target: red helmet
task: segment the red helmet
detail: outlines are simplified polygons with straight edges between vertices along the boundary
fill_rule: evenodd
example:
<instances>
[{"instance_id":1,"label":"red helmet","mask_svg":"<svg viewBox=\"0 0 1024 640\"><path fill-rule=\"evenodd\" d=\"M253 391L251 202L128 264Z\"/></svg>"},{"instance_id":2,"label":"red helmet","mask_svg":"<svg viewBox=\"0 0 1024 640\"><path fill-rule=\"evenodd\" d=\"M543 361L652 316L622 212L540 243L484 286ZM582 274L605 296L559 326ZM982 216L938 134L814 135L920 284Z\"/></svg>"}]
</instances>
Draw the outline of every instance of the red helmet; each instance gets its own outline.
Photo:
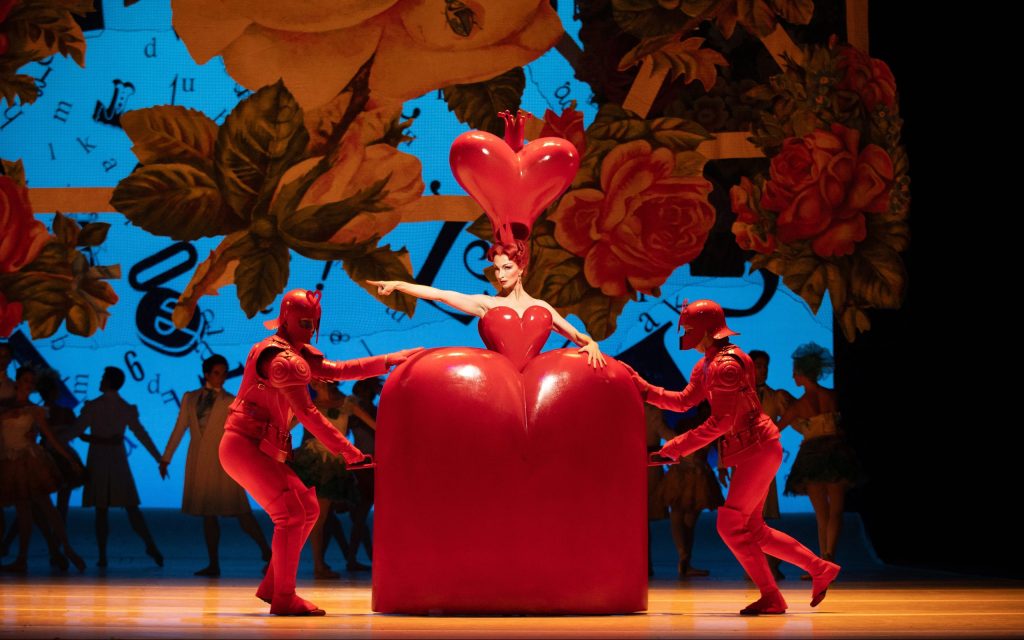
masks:
<instances>
[{"instance_id":1,"label":"red helmet","mask_svg":"<svg viewBox=\"0 0 1024 640\"><path fill-rule=\"evenodd\" d=\"M321 291L310 291L302 289L295 289L285 294L281 303L279 317L264 323L268 329L280 329L285 338L290 342L307 343L309 339L304 335L308 332L310 336L318 334L321 317Z\"/></svg>"},{"instance_id":2,"label":"red helmet","mask_svg":"<svg viewBox=\"0 0 1024 640\"><path fill-rule=\"evenodd\" d=\"M679 328L686 324L691 328L685 331L680 343L681 349L691 349L695 347L709 334L715 339L720 339L739 334L726 326L724 312L720 305L710 300L698 300L692 303L684 301L679 320Z\"/></svg>"}]
</instances>

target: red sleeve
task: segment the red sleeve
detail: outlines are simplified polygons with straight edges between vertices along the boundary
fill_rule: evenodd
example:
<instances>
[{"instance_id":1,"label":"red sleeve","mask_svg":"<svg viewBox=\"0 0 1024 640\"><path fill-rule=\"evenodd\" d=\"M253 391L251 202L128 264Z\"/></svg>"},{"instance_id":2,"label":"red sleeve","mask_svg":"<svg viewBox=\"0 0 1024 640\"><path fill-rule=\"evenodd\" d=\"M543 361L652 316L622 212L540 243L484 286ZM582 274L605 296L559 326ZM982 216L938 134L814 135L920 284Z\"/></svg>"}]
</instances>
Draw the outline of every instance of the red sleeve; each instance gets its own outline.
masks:
<instances>
[{"instance_id":1,"label":"red sleeve","mask_svg":"<svg viewBox=\"0 0 1024 640\"><path fill-rule=\"evenodd\" d=\"M332 361L325 358L323 353L311 345L304 345L303 351L313 371L313 376L320 379L333 381L359 379L387 374L388 370L387 355L377 356L341 361Z\"/></svg>"},{"instance_id":2,"label":"red sleeve","mask_svg":"<svg viewBox=\"0 0 1024 640\"><path fill-rule=\"evenodd\" d=\"M716 400L711 417L698 427L673 439L662 448L661 453L667 457L676 458L688 455L709 444L725 433L733 424L738 402L742 397L737 391L742 387L745 371L742 363L734 356L718 357L708 365L706 378L698 375L698 367L703 367L703 359L694 370L690 381L703 380L702 391L706 396L705 384L714 390Z\"/></svg>"},{"instance_id":3,"label":"red sleeve","mask_svg":"<svg viewBox=\"0 0 1024 640\"><path fill-rule=\"evenodd\" d=\"M727 431L731 423L731 420L721 420L716 416L712 416L698 427L672 439L661 449L661 453L667 457L675 459L692 453L711 443Z\"/></svg>"},{"instance_id":4,"label":"red sleeve","mask_svg":"<svg viewBox=\"0 0 1024 640\"><path fill-rule=\"evenodd\" d=\"M385 363L387 356L382 355L342 361L335 361L325 360L321 361L316 372L316 377L328 380L345 380L360 379L382 375L388 373L388 367Z\"/></svg>"},{"instance_id":5,"label":"red sleeve","mask_svg":"<svg viewBox=\"0 0 1024 640\"><path fill-rule=\"evenodd\" d=\"M334 454L350 454L345 456L347 461L351 456L351 452L358 451L316 408L305 385L283 386L280 391L288 401L291 410L299 421L308 430ZM364 455L357 453L355 460L361 459Z\"/></svg>"},{"instance_id":6,"label":"red sleeve","mask_svg":"<svg viewBox=\"0 0 1024 640\"><path fill-rule=\"evenodd\" d=\"M703 370L704 358L700 359L691 372L689 383L682 391L668 391L661 387L649 385L644 395L644 400L649 403L660 408L680 412L688 411L705 399L707 395L703 380Z\"/></svg>"}]
</instances>

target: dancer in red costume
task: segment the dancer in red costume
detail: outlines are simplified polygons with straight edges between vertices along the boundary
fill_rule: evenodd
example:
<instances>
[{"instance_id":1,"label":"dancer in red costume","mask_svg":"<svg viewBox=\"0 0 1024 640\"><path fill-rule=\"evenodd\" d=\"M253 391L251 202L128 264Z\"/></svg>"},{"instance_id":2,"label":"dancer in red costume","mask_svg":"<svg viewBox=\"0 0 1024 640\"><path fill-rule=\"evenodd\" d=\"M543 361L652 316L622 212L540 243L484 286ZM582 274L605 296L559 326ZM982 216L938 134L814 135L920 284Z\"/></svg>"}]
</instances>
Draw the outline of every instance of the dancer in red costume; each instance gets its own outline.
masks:
<instances>
[{"instance_id":1,"label":"dancer in red costume","mask_svg":"<svg viewBox=\"0 0 1024 640\"><path fill-rule=\"evenodd\" d=\"M279 319L265 323L278 333L257 343L249 353L238 395L231 405L219 451L222 464L226 472L249 492L268 514L274 524L271 563L255 595L271 605L270 613L277 615L325 615L324 610L295 594L296 573L301 550L318 516L319 510L315 490L307 488L285 462L291 451L289 420L291 413L336 455L341 454L351 469L372 464L372 459L349 443L314 406L307 386L313 378L328 380L358 379L381 375L419 349L406 350L384 355L339 362L326 360L321 352L308 343L319 328L321 313L319 292L292 290L283 297Z\"/></svg>"},{"instance_id":2,"label":"dancer in red costume","mask_svg":"<svg viewBox=\"0 0 1024 640\"><path fill-rule=\"evenodd\" d=\"M762 409L757 394L754 367L750 357L727 339L737 334L726 326L723 309L710 299L683 305L679 324L686 330L680 341L680 349L695 349L704 354L692 371L688 386L683 391L675 392L651 385L634 372L634 378L646 402L662 408L682 412L707 399L712 407L712 416L699 427L673 439L652 456L652 461L674 461L697 450L721 436L722 465L735 468L725 504L718 509L717 527L721 536L761 592L761 598L740 611L741 615L785 614L787 605L774 579L764 554L768 554L802 568L813 576L811 607L820 604L840 570L839 566L818 557L793 538L766 525L762 512L768 489L781 463L782 455L778 429Z\"/></svg>"}]
</instances>

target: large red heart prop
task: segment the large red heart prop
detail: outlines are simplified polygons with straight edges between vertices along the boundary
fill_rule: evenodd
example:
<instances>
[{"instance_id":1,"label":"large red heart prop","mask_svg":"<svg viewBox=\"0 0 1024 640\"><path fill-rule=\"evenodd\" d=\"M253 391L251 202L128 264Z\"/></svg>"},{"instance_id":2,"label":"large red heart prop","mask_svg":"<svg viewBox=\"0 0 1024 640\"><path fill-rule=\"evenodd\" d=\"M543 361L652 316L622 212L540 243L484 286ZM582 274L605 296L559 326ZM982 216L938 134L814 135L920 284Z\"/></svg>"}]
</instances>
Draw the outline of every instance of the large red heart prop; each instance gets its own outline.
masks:
<instances>
[{"instance_id":1,"label":"large red heart prop","mask_svg":"<svg viewBox=\"0 0 1024 640\"><path fill-rule=\"evenodd\" d=\"M503 224L522 224L528 230L542 211L569 187L579 166L579 153L569 140L554 137L538 138L516 152L502 139L490 133L474 130L462 134L455 139L450 150L450 164L456 180L490 217L496 230Z\"/></svg>"},{"instance_id":2,"label":"large red heart prop","mask_svg":"<svg viewBox=\"0 0 1024 640\"><path fill-rule=\"evenodd\" d=\"M561 349L530 358L521 372L505 355L476 348L444 348L419 352L390 374L382 392L378 419L373 588L373 611L388 613L626 613L647 608L647 555L645 437L641 399L624 367L612 359L604 369L593 370L575 350Z\"/></svg>"}]
</instances>

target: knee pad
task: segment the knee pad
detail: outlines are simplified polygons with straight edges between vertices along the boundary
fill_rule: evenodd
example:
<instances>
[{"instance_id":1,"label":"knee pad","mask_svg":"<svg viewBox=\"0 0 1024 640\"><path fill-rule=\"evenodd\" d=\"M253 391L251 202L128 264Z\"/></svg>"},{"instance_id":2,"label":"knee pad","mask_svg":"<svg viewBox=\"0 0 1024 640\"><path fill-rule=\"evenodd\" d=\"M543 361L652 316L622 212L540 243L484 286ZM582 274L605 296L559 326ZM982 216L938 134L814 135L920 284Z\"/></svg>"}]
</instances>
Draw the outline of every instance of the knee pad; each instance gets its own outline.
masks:
<instances>
[{"instance_id":1,"label":"knee pad","mask_svg":"<svg viewBox=\"0 0 1024 640\"><path fill-rule=\"evenodd\" d=\"M304 524L306 511L303 499L294 491L290 489L284 491L265 508L269 516L276 527L299 527Z\"/></svg>"},{"instance_id":2,"label":"knee pad","mask_svg":"<svg viewBox=\"0 0 1024 640\"><path fill-rule=\"evenodd\" d=\"M764 546L764 544L768 542L769 534L769 528L763 519L759 519L753 523L748 523L748 528L754 541L760 546Z\"/></svg>"},{"instance_id":3,"label":"knee pad","mask_svg":"<svg viewBox=\"0 0 1024 640\"><path fill-rule=\"evenodd\" d=\"M717 520L716 527L720 535L724 538L726 538L737 533L745 528L747 519L741 511L725 506L720 506L717 511Z\"/></svg>"}]
</instances>

